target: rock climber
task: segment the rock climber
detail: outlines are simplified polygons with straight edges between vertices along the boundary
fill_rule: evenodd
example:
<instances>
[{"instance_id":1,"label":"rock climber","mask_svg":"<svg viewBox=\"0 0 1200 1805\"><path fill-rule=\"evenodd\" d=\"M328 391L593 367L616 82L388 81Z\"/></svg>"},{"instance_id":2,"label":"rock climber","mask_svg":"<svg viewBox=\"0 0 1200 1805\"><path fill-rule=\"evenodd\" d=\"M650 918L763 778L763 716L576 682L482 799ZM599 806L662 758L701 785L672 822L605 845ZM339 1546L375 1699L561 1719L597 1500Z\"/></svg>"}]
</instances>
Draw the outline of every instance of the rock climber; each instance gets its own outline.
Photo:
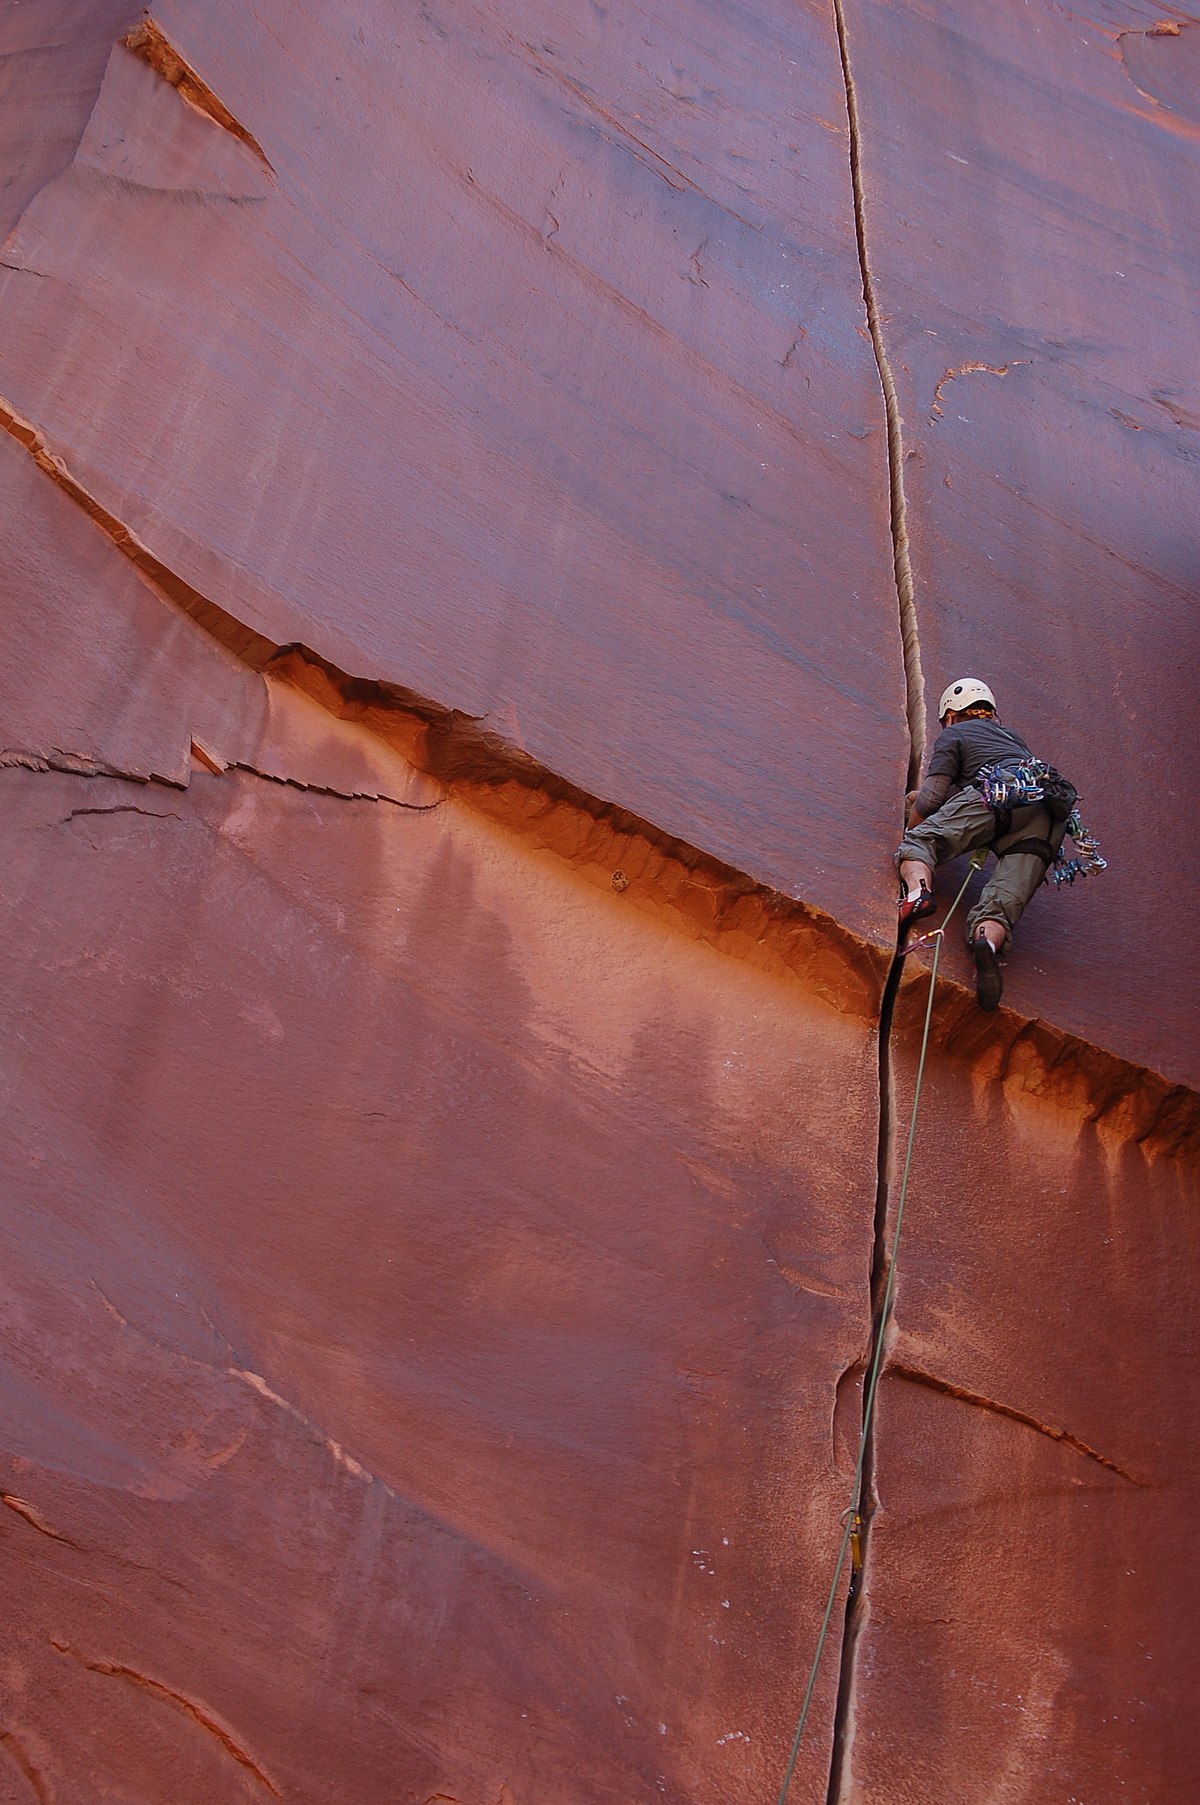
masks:
<instances>
[{"instance_id":1,"label":"rock climber","mask_svg":"<svg viewBox=\"0 0 1200 1805\"><path fill-rule=\"evenodd\" d=\"M995 852L997 862L967 918L966 933L975 968L977 999L983 1010L995 1010L1003 988L1002 961L1010 949L1013 929L1055 858L1066 831L1066 818L1057 818L1043 801L999 810L985 798L990 775L1027 764L1034 758L1024 739L999 721L994 695L986 683L968 676L949 685L940 698L939 714L942 730L934 745L923 784L907 798L906 832L894 858L901 879L899 911L901 930L934 912L937 906L932 891L933 869L954 857L985 847Z\"/></svg>"}]
</instances>

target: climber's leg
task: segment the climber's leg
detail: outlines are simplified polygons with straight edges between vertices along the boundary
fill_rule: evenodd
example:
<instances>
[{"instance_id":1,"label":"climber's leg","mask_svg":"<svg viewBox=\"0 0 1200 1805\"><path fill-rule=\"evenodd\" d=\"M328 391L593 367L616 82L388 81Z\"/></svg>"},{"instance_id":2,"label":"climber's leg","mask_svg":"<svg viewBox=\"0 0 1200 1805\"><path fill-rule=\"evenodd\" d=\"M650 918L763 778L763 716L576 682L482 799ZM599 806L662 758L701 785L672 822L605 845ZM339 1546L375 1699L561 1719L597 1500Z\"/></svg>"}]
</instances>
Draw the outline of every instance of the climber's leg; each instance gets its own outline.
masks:
<instances>
[{"instance_id":1,"label":"climber's leg","mask_svg":"<svg viewBox=\"0 0 1200 1805\"><path fill-rule=\"evenodd\" d=\"M907 858L899 861L899 875L901 882L909 893L920 887L931 888L933 875L932 865L922 860Z\"/></svg>"},{"instance_id":2,"label":"climber's leg","mask_svg":"<svg viewBox=\"0 0 1200 1805\"><path fill-rule=\"evenodd\" d=\"M1065 824L1053 822L1048 812L1038 805L1013 810L1007 831L993 843L997 861L966 921L967 940L973 943L978 930L987 925L987 936L999 954L1006 955L1011 950L1012 932L1036 890L1040 887L1065 833Z\"/></svg>"},{"instance_id":3,"label":"climber's leg","mask_svg":"<svg viewBox=\"0 0 1200 1805\"><path fill-rule=\"evenodd\" d=\"M901 930L934 913L937 905L932 892L933 871L939 863L989 842L995 830L995 818L976 789L967 789L949 800L928 819L907 830L894 858L901 881L899 918Z\"/></svg>"},{"instance_id":4,"label":"climber's leg","mask_svg":"<svg viewBox=\"0 0 1200 1805\"><path fill-rule=\"evenodd\" d=\"M947 860L989 844L995 834L996 820L977 789L968 788L951 798L928 819L907 830L895 855L895 867L909 892L923 881L929 888L934 868Z\"/></svg>"}]
</instances>

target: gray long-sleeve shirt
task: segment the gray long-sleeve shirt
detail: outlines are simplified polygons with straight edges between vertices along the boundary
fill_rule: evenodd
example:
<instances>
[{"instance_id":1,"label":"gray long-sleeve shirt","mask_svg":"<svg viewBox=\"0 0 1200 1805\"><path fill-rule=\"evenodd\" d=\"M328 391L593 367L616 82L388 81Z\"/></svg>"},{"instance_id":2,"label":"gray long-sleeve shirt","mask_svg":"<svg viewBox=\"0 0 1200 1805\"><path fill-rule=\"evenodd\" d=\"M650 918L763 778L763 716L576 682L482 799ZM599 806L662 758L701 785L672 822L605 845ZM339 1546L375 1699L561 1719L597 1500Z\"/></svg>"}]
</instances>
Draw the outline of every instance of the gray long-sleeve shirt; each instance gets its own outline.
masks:
<instances>
[{"instance_id":1,"label":"gray long-sleeve shirt","mask_svg":"<svg viewBox=\"0 0 1200 1805\"><path fill-rule=\"evenodd\" d=\"M1033 755L1026 742L1015 732L990 717L974 717L952 724L941 732L933 747L924 781L914 800L911 812L914 817L927 818L942 806L951 792L972 783L984 767L997 763L1014 764Z\"/></svg>"}]
</instances>

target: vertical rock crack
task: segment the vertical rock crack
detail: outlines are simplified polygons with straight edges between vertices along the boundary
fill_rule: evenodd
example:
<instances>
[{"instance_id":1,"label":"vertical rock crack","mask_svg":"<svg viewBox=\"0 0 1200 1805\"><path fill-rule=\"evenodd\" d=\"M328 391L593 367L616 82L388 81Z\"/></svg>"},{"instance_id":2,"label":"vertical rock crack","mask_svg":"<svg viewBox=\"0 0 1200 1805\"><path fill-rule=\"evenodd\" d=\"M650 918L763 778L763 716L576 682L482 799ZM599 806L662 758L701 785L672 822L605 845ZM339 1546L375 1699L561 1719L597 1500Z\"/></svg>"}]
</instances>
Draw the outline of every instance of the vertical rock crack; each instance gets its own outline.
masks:
<instances>
[{"instance_id":1,"label":"vertical rock crack","mask_svg":"<svg viewBox=\"0 0 1200 1805\"><path fill-rule=\"evenodd\" d=\"M860 117L849 52L845 0L832 0L845 93L856 241L865 309L885 410L891 537L904 677L909 753L906 788L916 785L925 751L925 694L910 551L904 478L903 423L868 252ZM859 1492L854 1505L862 1520L860 1535L861 1565L848 1584L831 1744L826 1805L839 1805L844 1796L848 1754L852 1738L856 1655L869 1551L870 1521L875 1497L875 1438L873 1424L868 1428ZM879 1103L874 1235L870 1276L871 1334L863 1370L865 1415L865 1379L878 1338L886 1331L883 1308L888 1272L887 1218L894 1124L891 1028L903 965L897 952L884 987L878 1028Z\"/></svg>"},{"instance_id":2,"label":"vertical rock crack","mask_svg":"<svg viewBox=\"0 0 1200 1805\"><path fill-rule=\"evenodd\" d=\"M925 747L925 695L911 563L903 473L903 425L897 393L883 333L881 317L867 247L860 118L849 53L844 0L832 0L845 90L856 239L866 314L885 407L894 577L897 595L906 691L906 711L910 748L907 788L917 781Z\"/></svg>"},{"instance_id":3,"label":"vertical rock crack","mask_svg":"<svg viewBox=\"0 0 1200 1805\"><path fill-rule=\"evenodd\" d=\"M862 1396L860 1409L865 1417L865 1382L878 1337L884 1333L883 1308L888 1276L888 1247L887 1230L890 1193L890 1173L894 1127L894 1090L891 1051L891 1028L902 972L902 959L895 957L883 991L878 1032L879 1106L873 1247L869 1279L871 1323L866 1356L861 1369ZM857 1573L852 1572L846 1595L838 1684L833 1716L827 1805L843 1805L845 1764L851 1741L857 1644L861 1623L861 1602L868 1566L871 1521L875 1500L875 1423L869 1426L864 1452L860 1488L853 1504L862 1521L859 1534L860 1564Z\"/></svg>"}]
</instances>

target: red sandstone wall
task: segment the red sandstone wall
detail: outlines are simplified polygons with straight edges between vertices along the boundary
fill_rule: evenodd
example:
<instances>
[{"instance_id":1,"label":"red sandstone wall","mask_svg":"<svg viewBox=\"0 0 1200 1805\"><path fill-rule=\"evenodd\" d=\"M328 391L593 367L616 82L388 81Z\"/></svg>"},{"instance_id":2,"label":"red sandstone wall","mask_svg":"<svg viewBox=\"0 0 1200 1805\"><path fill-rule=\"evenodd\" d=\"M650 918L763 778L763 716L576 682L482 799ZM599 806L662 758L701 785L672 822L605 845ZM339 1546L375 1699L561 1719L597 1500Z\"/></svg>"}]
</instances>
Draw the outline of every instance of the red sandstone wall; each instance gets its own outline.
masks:
<instances>
[{"instance_id":1,"label":"red sandstone wall","mask_svg":"<svg viewBox=\"0 0 1200 1805\"><path fill-rule=\"evenodd\" d=\"M978 1017L949 948L870 1473L867 1561L842 1655L842 1601L791 1795L794 1805L1187 1800L1200 1779L1187 1736L1196 1573L1178 1532L1191 1482L1197 1043L1186 910L1196 779L1185 761L1196 426L1196 24L1185 8L753 5L244 6L25 0L0 19L0 477L5 533L0 787L4 790L0 1497L9 1633L0 1691L0 1800L508 1805L775 1798L850 1492L879 1248L909 1104L923 986L907 973L880 1079L878 1027L893 934L889 851L921 708L905 678L893 549L907 535L927 703L962 665L992 675L1014 720L1078 778L1113 874L1031 910L1000 1017Z\"/></svg>"},{"instance_id":2,"label":"red sandstone wall","mask_svg":"<svg viewBox=\"0 0 1200 1805\"><path fill-rule=\"evenodd\" d=\"M1156 32L1155 21L1187 18L1197 10L1121 3L1082 9L961 3L935 9L849 2L852 65L861 117L871 259L905 425L905 475L923 657L935 707L945 675L982 665L1001 673L1009 714L1077 776L1086 812L1121 877L1037 911L1010 992L1014 1005L1196 1086L1195 996L1200 980L1192 937L1169 929L1171 903L1200 880L1194 840L1177 829L1192 807L1190 781L1181 770L1180 725L1193 712L1196 546L1200 245L1192 225L1200 118L1200 27Z\"/></svg>"}]
</instances>

